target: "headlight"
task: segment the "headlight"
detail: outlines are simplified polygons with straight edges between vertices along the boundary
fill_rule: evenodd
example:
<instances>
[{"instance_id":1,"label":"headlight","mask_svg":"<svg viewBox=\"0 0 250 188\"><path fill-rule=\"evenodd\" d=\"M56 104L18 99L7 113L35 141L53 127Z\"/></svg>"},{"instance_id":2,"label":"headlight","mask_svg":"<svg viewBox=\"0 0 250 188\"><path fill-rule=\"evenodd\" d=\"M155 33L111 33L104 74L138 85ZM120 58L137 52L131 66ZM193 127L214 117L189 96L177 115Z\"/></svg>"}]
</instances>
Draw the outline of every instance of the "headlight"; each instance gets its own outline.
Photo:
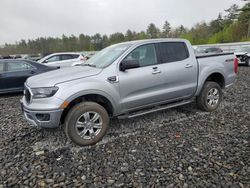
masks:
<instances>
[{"instance_id":1,"label":"headlight","mask_svg":"<svg viewBox=\"0 0 250 188\"><path fill-rule=\"evenodd\" d=\"M44 88L35 88L31 89L32 94L32 98L36 99L40 98L44 98L51 97L56 93L59 88L57 87L48 87Z\"/></svg>"}]
</instances>

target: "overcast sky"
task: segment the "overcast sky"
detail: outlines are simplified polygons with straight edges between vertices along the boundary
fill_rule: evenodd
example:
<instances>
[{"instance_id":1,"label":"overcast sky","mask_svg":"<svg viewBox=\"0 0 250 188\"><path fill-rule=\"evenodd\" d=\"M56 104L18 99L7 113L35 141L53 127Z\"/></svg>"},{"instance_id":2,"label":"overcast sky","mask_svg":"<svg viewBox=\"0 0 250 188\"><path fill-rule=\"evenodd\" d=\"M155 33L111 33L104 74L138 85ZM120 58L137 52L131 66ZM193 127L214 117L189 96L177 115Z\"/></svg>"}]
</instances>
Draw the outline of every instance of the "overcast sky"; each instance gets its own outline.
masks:
<instances>
[{"instance_id":1,"label":"overcast sky","mask_svg":"<svg viewBox=\"0 0 250 188\"><path fill-rule=\"evenodd\" d=\"M69 35L73 34L77 36L81 33L91 35L96 33L109 34L116 32L121 32L125 33L127 29L138 31L145 30L151 21L161 28L165 21L168 20L173 28L182 24L187 27L191 27L196 23L202 21L208 21L217 18L219 12L222 12L233 4L244 5L240 0L0 0L0 44L9 43L13 43L22 39L34 39L38 37L49 37L47 36L60 37L62 34Z\"/></svg>"}]
</instances>

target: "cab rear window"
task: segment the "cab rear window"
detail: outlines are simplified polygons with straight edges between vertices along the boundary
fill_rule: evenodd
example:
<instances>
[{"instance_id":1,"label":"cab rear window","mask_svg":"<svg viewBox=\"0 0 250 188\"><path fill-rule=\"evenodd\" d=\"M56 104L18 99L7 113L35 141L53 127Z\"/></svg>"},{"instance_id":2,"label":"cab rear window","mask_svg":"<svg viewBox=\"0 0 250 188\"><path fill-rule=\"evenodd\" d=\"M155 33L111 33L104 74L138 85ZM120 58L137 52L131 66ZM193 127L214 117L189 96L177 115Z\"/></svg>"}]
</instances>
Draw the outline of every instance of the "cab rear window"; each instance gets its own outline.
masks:
<instances>
[{"instance_id":1,"label":"cab rear window","mask_svg":"<svg viewBox=\"0 0 250 188\"><path fill-rule=\"evenodd\" d=\"M189 56L188 50L185 43L183 42L164 42L159 44L161 55L161 63L167 63L172 62L181 61L188 58Z\"/></svg>"}]
</instances>

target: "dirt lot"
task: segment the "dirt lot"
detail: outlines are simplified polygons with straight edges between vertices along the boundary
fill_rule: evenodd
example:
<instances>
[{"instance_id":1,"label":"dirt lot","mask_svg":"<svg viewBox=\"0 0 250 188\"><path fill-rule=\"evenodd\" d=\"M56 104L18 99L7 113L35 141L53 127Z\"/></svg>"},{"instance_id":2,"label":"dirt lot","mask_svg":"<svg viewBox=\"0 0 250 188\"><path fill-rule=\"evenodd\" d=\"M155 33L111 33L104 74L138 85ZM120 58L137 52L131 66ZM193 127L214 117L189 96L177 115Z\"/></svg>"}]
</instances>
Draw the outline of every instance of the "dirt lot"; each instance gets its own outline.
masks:
<instances>
[{"instance_id":1,"label":"dirt lot","mask_svg":"<svg viewBox=\"0 0 250 188\"><path fill-rule=\"evenodd\" d=\"M147 115L130 120L112 120L108 134L101 143L91 147L79 147L68 141L61 130L47 131L29 126L22 117L19 106L20 95L0 96L0 187L25 187L43 186L50 187L72 187L76 186L91 187L206 187L250 187L250 151L249 142L250 110L250 67L240 67L237 83L225 91L224 100L220 108L212 113L202 112L198 110L194 104Z\"/></svg>"}]
</instances>

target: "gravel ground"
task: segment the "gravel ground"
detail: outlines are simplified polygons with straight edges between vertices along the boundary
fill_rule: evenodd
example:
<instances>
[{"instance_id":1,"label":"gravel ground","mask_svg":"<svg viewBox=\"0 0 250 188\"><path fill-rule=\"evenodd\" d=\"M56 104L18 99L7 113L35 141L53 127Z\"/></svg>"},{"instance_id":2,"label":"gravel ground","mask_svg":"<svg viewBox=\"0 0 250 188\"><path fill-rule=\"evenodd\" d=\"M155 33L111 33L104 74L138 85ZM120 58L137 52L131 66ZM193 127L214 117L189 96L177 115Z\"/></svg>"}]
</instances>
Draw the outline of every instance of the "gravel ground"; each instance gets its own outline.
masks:
<instances>
[{"instance_id":1,"label":"gravel ground","mask_svg":"<svg viewBox=\"0 0 250 188\"><path fill-rule=\"evenodd\" d=\"M20 95L0 96L0 187L74 187L78 186L85 187L203 187L250 187L250 148L249 142L250 110L250 67L240 67L238 79L235 85L226 90L223 103L217 111L210 113L199 111L194 104L188 105L143 116L129 120L112 120L108 134L101 142L94 146L81 148L68 141L61 129L50 131L43 130L29 126L22 117L19 106Z\"/></svg>"}]
</instances>

